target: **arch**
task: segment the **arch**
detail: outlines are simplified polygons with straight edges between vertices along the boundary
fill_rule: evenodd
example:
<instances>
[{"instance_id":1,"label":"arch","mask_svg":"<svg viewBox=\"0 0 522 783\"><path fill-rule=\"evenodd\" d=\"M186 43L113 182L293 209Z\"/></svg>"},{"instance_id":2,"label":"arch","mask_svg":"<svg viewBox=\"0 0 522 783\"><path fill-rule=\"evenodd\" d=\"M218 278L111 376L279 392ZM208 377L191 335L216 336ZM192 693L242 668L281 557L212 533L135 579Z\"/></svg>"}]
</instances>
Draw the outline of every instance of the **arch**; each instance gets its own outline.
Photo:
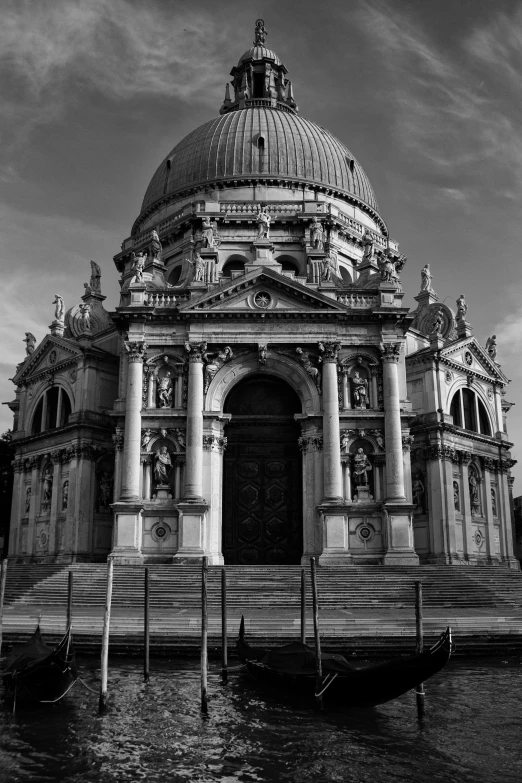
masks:
<instances>
[{"instance_id":1,"label":"arch","mask_svg":"<svg viewBox=\"0 0 522 783\"><path fill-rule=\"evenodd\" d=\"M353 284L352 278L347 268L339 263L339 269L340 275L344 285L348 286Z\"/></svg>"},{"instance_id":2,"label":"arch","mask_svg":"<svg viewBox=\"0 0 522 783\"><path fill-rule=\"evenodd\" d=\"M182 274L183 263L181 262L174 266L169 275L168 280L169 285L178 285Z\"/></svg>"},{"instance_id":3,"label":"arch","mask_svg":"<svg viewBox=\"0 0 522 783\"><path fill-rule=\"evenodd\" d=\"M489 405L477 389L471 389L467 386L463 384L459 384L454 390L448 406L449 414L452 416L454 425L461 428L491 437L493 430L491 414Z\"/></svg>"},{"instance_id":4,"label":"arch","mask_svg":"<svg viewBox=\"0 0 522 783\"><path fill-rule=\"evenodd\" d=\"M313 381L301 365L291 358L283 354L278 354L274 357L269 352L262 372L273 375L287 382L296 393L301 402L301 412L310 414L314 413L319 414L321 410L321 398ZM213 378L206 395L206 410L221 411L226 398L235 385L248 375L259 374L258 355L253 353L243 357L235 358L220 369Z\"/></svg>"},{"instance_id":5,"label":"arch","mask_svg":"<svg viewBox=\"0 0 522 783\"><path fill-rule=\"evenodd\" d=\"M245 256L238 254L234 254L229 256L223 265L221 272L223 277L230 277L233 275L231 273L235 271L244 272L245 265L249 262Z\"/></svg>"},{"instance_id":6,"label":"arch","mask_svg":"<svg viewBox=\"0 0 522 783\"><path fill-rule=\"evenodd\" d=\"M34 404L33 411L28 415L31 422L31 434L39 434L46 431L63 427L67 425L70 416L72 412L72 406L70 393L60 384L54 384L52 387L48 388L41 394L37 395Z\"/></svg>"},{"instance_id":7,"label":"arch","mask_svg":"<svg viewBox=\"0 0 522 783\"><path fill-rule=\"evenodd\" d=\"M291 255L287 254L282 254L275 259L278 263L282 265L282 272L293 272L297 275L300 275L302 266L298 259Z\"/></svg>"},{"instance_id":8,"label":"arch","mask_svg":"<svg viewBox=\"0 0 522 783\"><path fill-rule=\"evenodd\" d=\"M261 372L257 374L248 375L232 388L226 397L224 405L224 412L239 415L292 415L300 412L301 402L295 391L286 381Z\"/></svg>"}]
</instances>

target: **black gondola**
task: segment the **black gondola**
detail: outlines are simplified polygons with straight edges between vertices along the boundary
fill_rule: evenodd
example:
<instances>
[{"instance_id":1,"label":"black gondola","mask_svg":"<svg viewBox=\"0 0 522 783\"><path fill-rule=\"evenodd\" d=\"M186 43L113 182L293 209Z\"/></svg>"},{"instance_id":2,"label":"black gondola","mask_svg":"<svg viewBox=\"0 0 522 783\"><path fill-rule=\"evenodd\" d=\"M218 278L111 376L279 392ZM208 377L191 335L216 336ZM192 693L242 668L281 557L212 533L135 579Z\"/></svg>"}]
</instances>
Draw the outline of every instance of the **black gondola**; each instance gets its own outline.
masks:
<instances>
[{"instance_id":1,"label":"black gondola","mask_svg":"<svg viewBox=\"0 0 522 783\"><path fill-rule=\"evenodd\" d=\"M65 634L56 647L51 647L44 642L39 625L27 643L14 646L7 659L3 675L8 695L16 699L27 697L41 703L55 703L61 700L74 685L78 677L70 628Z\"/></svg>"},{"instance_id":2,"label":"black gondola","mask_svg":"<svg viewBox=\"0 0 522 783\"><path fill-rule=\"evenodd\" d=\"M400 657L383 663L357 668L350 663L341 655L323 653L321 657L323 676L323 681L318 693L316 689L316 661L314 649L300 642L268 650L250 646L244 637L244 620L242 616L237 646L238 656L255 678L268 686L291 691L297 695L310 698L322 694L323 699L350 707L373 706L392 700L414 688L442 669L448 661L454 649L449 626L441 635L438 641L428 650L419 654Z\"/></svg>"}]
</instances>

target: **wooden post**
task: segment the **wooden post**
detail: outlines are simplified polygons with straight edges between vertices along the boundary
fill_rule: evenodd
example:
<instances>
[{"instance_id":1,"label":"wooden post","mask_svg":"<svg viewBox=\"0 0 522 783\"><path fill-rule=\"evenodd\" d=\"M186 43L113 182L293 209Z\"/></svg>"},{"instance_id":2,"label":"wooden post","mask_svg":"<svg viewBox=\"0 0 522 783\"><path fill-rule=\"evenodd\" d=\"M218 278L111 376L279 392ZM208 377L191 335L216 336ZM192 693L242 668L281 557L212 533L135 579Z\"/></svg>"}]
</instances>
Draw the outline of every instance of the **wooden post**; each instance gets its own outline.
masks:
<instances>
[{"instance_id":1,"label":"wooden post","mask_svg":"<svg viewBox=\"0 0 522 783\"><path fill-rule=\"evenodd\" d=\"M113 559L109 556L108 561L106 599L102 640L101 661L101 681L99 703L99 708L100 712L106 711L107 701L108 665L109 634L111 606L113 579Z\"/></svg>"},{"instance_id":2,"label":"wooden post","mask_svg":"<svg viewBox=\"0 0 522 783\"><path fill-rule=\"evenodd\" d=\"M422 583L416 579L415 584L415 604L416 626L416 652L419 654L423 652L423 627L422 604ZM423 718L425 711L425 695L423 682L416 685L416 700L418 717Z\"/></svg>"},{"instance_id":3,"label":"wooden post","mask_svg":"<svg viewBox=\"0 0 522 783\"><path fill-rule=\"evenodd\" d=\"M201 711L206 715L208 711L207 676L208 660L207 642L208 630L207 590L208 564L208 558L204 556L202 566L202 599L201 603L202 615L201 648Z\"/></svg>"},{"instance_id":4,"label":"wooden post","mask_svg":"<svg viewBox=\"0 0 522 783\"><path fill-rule=\"evenodd\" d=\"M150 674L150 648L149 625L149 602L150 598L149 589L149 570L147 566L145 569L144 582L144 682L148 682Z\"/></svg>"},{"instance_id":5,"label":"wooden post","mask_svg":"<svg viewBox=\"0 0 522 783\"><path fill-rule=\"evenodd\" d=\"M310 558L311 564L311 578L312 586L313 608L313 615L316 661L316 684L315 689L317 694L320 694L322 687L322 669L321 650L319 628L318 603L316 572L316 562L314 557ZM317 695L317 704L319 709L322 709L322 695Z\"/></svg>"},{"instance_id":6,"label":"wooden post","mask_svg":"<svg viewBox=\"0 0 522 783\"><path fill-rule=\"evenodd\" d=\"M0 572L0 654L1 656L2 640L3 609L5 591L8 559L6 558L1 561Z\"/></svg>"},{"instance_id":7,"label":"wooden post","mask_svg":"<svg viewBox=\"0 0 522 783\"><path fill-rule=\"evenodd\" d=\"M70 631L72 624L72 617L73 595L73 571L69 569L68 576L68 593L67 610L66 631Z\"/></svg>"},{"instance_id":8,"label":"wooden post","mask_svg":"<svg viewBox=\"0 0 522 783\"><path fill-rule=\"evenodd\" d=\"M227 587L226 582L226 571L224 567L221 572L221 605L222 615L221 619L222 623L222 677L224 682L227 682L228 672L228 662L227 639L227 595L226 591Z\"/></svg>"},{"instance_id":9,"label":"wooden post","mask_svg":"<svg viewBox=\"0 0 522 783\"><path fill-rule=\"evenodd\" d=\"M304 645L306 642L306 592L305 571L304 567L301 570L301 641Z\"/></svg>"}]
</instances>

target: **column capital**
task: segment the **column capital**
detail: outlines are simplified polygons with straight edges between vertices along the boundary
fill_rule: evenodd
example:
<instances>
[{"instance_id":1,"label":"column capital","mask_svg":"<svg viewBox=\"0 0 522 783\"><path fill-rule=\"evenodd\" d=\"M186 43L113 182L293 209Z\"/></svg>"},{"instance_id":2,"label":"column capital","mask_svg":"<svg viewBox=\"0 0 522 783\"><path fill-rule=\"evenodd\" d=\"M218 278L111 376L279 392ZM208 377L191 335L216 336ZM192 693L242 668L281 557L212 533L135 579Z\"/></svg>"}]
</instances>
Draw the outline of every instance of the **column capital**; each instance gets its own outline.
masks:
<instances>
[{"instance_id":1,"label":"column capital","mask_svg":"<svg viewBox=\"0 0 522 783\"><path fill-rule=\"evenodd\" d=\"M379 348L381 355L381 359L383 363L398 363L400 355L401 347L401 342L395 343L381 343Z\"/></svg>"},{"instance_id":2,"label":"column capital","mask_svg":"<svg viewBox=\"0 0 522 783\"><path fill-rule=\"evenodd\" d=\"M146 350L148 346L145 342L131 341L125 341L124 345L128 355L129 362L143 362L146 357Z\"/></svg>"},{"instance_id":3,"label":"column capital","mask_svg":"<svg viewBox=\"0 0 522 783\"><path fill-rule=\"evenodd\" d=\"M498 465L497 460L487 457L483 457L482 462L484 469L491 473L492 472L494 472Z\"/></svg>"},{"instance_id":4,"label":"column capital","mask_svg":"<svg viewBox=\"0 0 522 783\"><path fill-rule=\"evenodd\" d=\"M338 358L341 347L340 343L327 343L319 342L318 347L320 354L320 360L324 363L336 363L338 360Z\"/></svg>"},{"instance_id":5,"label":"column capital","mask_svg":"<svg viewBox=\"0 0 522 783\"><path fill-rule=\"evenodd\" d=\"M455 461L456 456L456 452L453 446L438 443L431 446L426 449L426 458L429 460L440 460L445 459ZM471 455L468 456L471 460Z\"/></svg>"},{"instance_id":6,"label":"column capital","mask_svg":"<svg viewBox=\"0 0 522 783\"><path fill-rule=\"evenodd\" d=\"M115 450L119 451L123 450L124 444L124 436L123 431L117 428L116 433L112 435L112 440L115 446Z\"/></svg>"},{"instance_id":7,"label":"column capital","mask_svg":"<svg viewBox=\"0 0 522 783\"><path fill-rule=\"evenodd\" d=\"M216 435L204 435L203 438L203 447L205 450L218 452L222 453L226 450L227 442L227 437L220 437Z\"/></svg>"},{"instance_id":8,"label":"column capital","mask_svg":"<svg viewBox=\"0 0 522 783\"><path fill-rule=\"evenodd\" d=\"M206 351L207 347L207 342L202 342L198 344L192 344L186 341L185 346L185 350L187 353L189 362L194 363L203 363L203 355Z\"/></svg>"},{"instance_id":9,"label":"column capital","mask_svg":"<svg viewBox=\"0 0 522 783\"><path fill-rule=\"evenodd\" d=\"M313 435L303 435L298 438L298 445L302 453L306 453L308 451L321 451L323 448L323 438L319 436Z\"/></svg>"}]
</instances>

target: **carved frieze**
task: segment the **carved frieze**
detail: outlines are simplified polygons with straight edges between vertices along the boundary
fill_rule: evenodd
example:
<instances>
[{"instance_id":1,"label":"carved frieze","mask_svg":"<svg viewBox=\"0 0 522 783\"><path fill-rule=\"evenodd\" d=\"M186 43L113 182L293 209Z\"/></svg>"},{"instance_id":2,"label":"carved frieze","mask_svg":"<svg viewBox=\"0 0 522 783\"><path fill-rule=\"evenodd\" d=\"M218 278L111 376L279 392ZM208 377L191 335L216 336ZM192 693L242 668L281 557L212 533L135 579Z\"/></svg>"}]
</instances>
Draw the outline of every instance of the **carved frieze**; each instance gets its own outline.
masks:
<instances>
[{"instance_id":1,"label":"carved frieze","mask_svg":"<svg viewBox=\"0 0 522 783\"><path fill-rule=\"evenodd\" d=\"M319 393L321 393L321 374L318 368L313 365L308 351L301 348L302 347L297 347L296 352L298 360L305 370L313 380Z\"/></svg>"},{"instance_id":2,"label":"carved frieze","mask_svg":"<svg viewBox=\"0 0 522 783\"><path fill-rule=\"evenodd\" d=\"M409 435L402 435L402 446L403 452L409 452L414 440L414 436L407 434Z\"/></svg>"}]
</instances>

